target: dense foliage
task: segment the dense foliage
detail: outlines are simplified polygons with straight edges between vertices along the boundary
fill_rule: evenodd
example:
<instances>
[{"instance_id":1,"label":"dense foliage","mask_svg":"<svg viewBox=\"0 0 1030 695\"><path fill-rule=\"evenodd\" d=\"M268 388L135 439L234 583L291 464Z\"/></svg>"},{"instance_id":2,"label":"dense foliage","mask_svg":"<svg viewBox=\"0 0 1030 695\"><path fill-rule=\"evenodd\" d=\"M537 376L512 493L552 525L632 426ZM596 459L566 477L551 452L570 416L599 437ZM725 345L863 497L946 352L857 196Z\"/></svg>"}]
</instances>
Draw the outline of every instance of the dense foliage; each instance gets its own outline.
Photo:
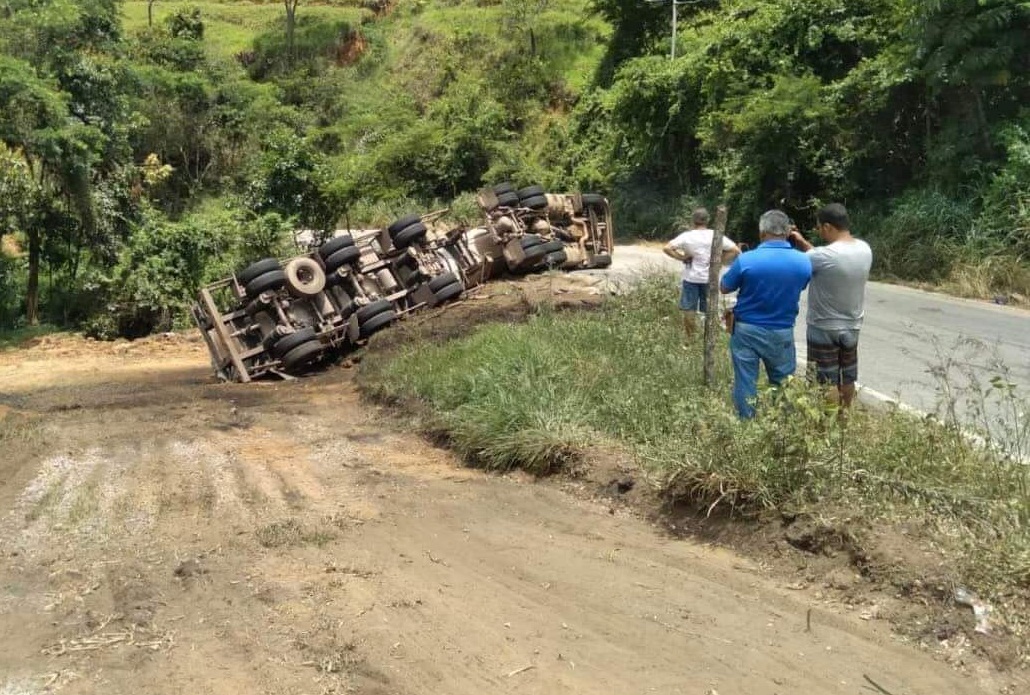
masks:
<instances>
[{"instance_id":1,"label":"dense foliage","mask_svg":"<svg viewBox=\"0 0 1030 695\"><path fill-rule=\"evenodd\" d=\"M640 187L659 188L669 200L680 194L727 198L733 210L738 232L748 229L761 209L776 205L805 220L819 202L835 198L865 209L866 231L890 235L911 205L954 208L941 229L919 229L918 242L932 244L940 238L960 244L982 242L984 251L1004 250L1026 256L1030 251L1026 178L1019 176L1028 142L1030 79L1030 4L1013 0L804 0L726 1L681 7L678 57L672 62L663 55L662 35L639 17L632 0L596 0L599 9L625 31L616 31L640 53L621 61L609 87L582 108L581 120L602 144L597 158L617 163L607 168L608 183L625 191L622 208L654 209L650 202L634 207ZM907 274L931 275L933 267L908 267ZM665 231L661 217L644 224ZM612 52L622 56L628 51L613 43Z\"/></svg>"},{"instance_id":2,"label":"dense foliage","mask_svg":"<svg viewBox=\"0 0 1030 695\"><path fill-rule=\"evenodd\" d=\"M296 4L289 24L282 4L116 0L0 0L0 328L40 321L85 326L98 335L137 334L174 325L197 285L265 253L287 251L291 227L319 230L380 223L394 215L456 199L467 217L470 191L499 179L608 193L615 200L622 234L632 236L667 235L677 214L698 200L730 202L732 233L748 237L762 208L780 205L804 223L822 200L841 199L856 209L859 231L877 242L882 273L945 281L960 264L992 261L982 292L1030 275L1018 259L1030 255L1030 51L1026 51L1030 4L1013 0L762 0L704 0L681 7L676 59L669 60L669 9L635 0L341 0L315 6Z\"/></svg>"}]
</instances>

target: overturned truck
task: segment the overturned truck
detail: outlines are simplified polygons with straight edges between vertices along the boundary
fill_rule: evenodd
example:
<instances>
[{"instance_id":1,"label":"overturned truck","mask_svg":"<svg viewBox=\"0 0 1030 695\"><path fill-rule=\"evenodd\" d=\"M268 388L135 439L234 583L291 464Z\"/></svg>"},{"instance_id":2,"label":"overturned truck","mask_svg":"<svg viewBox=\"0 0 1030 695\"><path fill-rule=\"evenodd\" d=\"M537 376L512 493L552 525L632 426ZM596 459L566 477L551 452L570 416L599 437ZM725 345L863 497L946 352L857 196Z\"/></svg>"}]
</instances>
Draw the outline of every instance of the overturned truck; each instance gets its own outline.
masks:
<instances>
[{"instance_id":1,"label":"overturned truck","mask_svg":"<svg viewBox=\"0 0 1030 695\"><path fill-rule=\"evenodd\" d=\"M215 374L222 380L245 382L267 375L299 375L317 363L360 347L374 334L412 313L459 299L468 290L500 276L544 271L604 268L611 264L614 231L610 203L600 194L548 194L538 185L516 190L511 184L501 184L481 191L477 199L484 215L480 225L471 228L441 224L445 211L402 217L383 229L356 232L340 232L299 256L286 259L266 258L254 262L232 276L202 288L190 311L208 346Z\"/></svg>"}]
</instances>

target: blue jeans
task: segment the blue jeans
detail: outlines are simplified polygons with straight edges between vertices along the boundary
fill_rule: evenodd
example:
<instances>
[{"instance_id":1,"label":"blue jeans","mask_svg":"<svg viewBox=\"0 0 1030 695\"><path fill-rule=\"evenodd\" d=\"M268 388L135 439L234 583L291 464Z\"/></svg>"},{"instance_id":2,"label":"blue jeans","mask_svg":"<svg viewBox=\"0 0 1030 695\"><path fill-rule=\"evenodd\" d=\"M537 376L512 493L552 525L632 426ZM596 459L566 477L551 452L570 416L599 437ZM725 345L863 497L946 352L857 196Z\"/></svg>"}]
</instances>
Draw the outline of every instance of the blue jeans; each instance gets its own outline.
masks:
<instances>
[{"instance_id":1,"label":"blue jeans","mask_svg":"<svg viewBox=\"0 0 1030 695\"><path fill-rule=\"evenodd\" d=\"M779 385L796 371L796 354L792 329L772 329L744 323L736 322L730 342L730 348L734 371L733 399L739 416L744 420L755 417L754 400L757 395L757 384L760 362L764 364L770 384Z\"/></svg>"}]
</instances>

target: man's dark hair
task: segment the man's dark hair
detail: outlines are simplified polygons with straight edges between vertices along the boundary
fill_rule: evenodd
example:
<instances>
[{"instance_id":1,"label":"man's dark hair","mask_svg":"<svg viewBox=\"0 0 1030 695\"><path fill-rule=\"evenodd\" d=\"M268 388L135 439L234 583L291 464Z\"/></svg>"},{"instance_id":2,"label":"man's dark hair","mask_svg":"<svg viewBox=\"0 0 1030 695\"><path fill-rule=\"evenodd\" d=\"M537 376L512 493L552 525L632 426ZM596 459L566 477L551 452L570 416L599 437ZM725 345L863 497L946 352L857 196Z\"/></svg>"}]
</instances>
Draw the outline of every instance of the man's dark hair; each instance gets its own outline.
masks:
<instances>
[{"instance_id":1,"label":"man's dark hair","mask_svg":"<svg viewBox=\"0 0 1030 695\"><path fill-rule=\"evenodd\" d=\"M691 218L694 225L699 226L707 225L709 223L710 217L708 210L703 207L698 207L693 210Z\"/></svg>"},{"instance_id":2,"label":"man's dark hair","mask_svg":"<svg viewBox=\"0 0 1030 695\"><path fill-rule=\"evenodd\" d=\"M850 223L848 214L844 205L835 203L826 206L819 210L817 214L817 222L820 224L829 224L838 229L844 231L850 231Z\"/></svg>"}]
</instances>

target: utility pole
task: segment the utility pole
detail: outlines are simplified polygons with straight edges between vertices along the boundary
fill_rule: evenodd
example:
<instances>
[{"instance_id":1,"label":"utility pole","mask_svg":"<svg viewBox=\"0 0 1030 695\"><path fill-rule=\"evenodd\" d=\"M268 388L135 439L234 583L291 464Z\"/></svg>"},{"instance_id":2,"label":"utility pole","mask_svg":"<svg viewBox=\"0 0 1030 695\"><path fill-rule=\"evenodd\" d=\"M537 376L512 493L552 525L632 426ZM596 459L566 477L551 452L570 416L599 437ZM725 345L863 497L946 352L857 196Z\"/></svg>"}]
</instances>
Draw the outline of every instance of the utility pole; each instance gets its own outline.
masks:
<instances>
[{"instance_id":1,"label":"utility pole","mask_svg":"<svg viewBox=\"0 0 1030 695\"><path fill-rule=\"evenodd\" d=\"M675 60L676 49L677 27L677 10L678 4L676 0L672 0L672 26L671 49L670 59Z\"/></svg>"},{"instance_id":2,"label":"utility pole","mask_svg":"<svg viewBox=\"0 0 1030 695\"><path fill-rule=\"evenodd\" d=\"M687 5L696 4L702 0L644 0L649 4L657 6L669 3L672 5L672 30L670 59L674 61L676 54L676 47L678 16L678 7L682 5Z\"/></svg>"}]
</instances>

